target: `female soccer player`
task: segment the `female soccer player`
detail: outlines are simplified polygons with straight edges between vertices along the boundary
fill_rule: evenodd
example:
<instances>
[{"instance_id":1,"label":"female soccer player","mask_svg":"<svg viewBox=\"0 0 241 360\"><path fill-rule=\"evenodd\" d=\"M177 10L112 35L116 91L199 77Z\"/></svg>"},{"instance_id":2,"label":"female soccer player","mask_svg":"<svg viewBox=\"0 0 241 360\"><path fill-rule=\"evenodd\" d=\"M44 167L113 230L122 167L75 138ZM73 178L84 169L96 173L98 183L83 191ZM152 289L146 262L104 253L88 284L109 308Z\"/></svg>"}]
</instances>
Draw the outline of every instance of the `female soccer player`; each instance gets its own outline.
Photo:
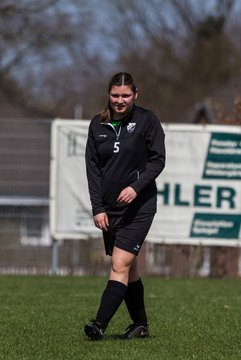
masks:
<instances>
[{"instance_id":1,"label":"female soccer player","mask_svg":"<svg viewBox=\"0 0 241 360\"><path fill-rule=\"evenodd\" d=\"M130 74L121 72L114 75L109 82L108 93L109 97L107 107L99 114L95 116L90 123L86 151L86 164L88 184L95 226L102 230L106 254L111 256L111 267L109 279L102 295L99 307L95 319L85 326L84 330L86 335L92 340L101 340L108 324L124 299L133 323L126 330L122 336L123 339L148 336L149 331L147 318L144 303L144 291L137 267L137 257L143 242L151 226L156 209L157 190L155 180L165 166L165 156L164 133L159 120L152 111L134 105L138 95L137 89Z\"/></svg>"}]
</instances>

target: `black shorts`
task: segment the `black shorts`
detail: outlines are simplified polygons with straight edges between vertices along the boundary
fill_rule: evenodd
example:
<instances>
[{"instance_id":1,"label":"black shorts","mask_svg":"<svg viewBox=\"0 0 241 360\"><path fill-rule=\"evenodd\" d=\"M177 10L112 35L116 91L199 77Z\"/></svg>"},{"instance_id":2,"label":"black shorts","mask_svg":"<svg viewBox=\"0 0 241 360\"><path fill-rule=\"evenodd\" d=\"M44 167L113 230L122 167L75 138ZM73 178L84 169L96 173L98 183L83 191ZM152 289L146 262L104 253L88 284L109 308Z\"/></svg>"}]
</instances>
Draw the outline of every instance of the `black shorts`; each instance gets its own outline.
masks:
<instances>
[{"instance_id":1,"label":"black shorts","mask_svg":"<svg viewBox=\"0 0 241 360\"><path fill-rule=\"evenodd\" d=\"M107 232L103 231L103 235L106 254L111 256L113 251L114 246L121 249L131 253L137 256L146 237L151 226L155 214L140 214L125 214L121 216L108 216L109 220L109 229Z\"/></svg>"}]
</instances>

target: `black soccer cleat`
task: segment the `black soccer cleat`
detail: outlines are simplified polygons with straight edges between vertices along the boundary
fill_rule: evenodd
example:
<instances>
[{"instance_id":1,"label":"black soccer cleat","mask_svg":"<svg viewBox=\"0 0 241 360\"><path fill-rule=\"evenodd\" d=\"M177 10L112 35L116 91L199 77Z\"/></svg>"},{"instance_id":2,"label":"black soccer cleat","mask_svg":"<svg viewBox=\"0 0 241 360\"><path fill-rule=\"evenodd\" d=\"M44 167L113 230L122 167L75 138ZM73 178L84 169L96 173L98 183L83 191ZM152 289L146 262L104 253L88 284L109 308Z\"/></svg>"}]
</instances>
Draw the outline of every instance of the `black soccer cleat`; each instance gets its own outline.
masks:
<instances>
[{"instance_id":1,"label":"black soccer cleat","mask_svg":"<svg viewBox=\"0 0 241 360\"><path fill-rule=\"evenodd\" d=\"M144 326L145 325L132 324L128 326L125 331L124 334L122 334L120 338L124 340L127 339L125 340L136 338L144 338L149 336L149 332L148 325Z\"/></svg>"},{"instance_id":2,"label":"black soccer cleat","mask_svg":"<svg viewBox=\"0 0 241 360\"><path fill-rule=\"evenodd\" d=\"M90 324L85 325L84 329L85 333L90 340L100 340L102 339L104 334L104 330L101 326L100 323L94 320L89 323Z\"/></svg>"}]
</instances>

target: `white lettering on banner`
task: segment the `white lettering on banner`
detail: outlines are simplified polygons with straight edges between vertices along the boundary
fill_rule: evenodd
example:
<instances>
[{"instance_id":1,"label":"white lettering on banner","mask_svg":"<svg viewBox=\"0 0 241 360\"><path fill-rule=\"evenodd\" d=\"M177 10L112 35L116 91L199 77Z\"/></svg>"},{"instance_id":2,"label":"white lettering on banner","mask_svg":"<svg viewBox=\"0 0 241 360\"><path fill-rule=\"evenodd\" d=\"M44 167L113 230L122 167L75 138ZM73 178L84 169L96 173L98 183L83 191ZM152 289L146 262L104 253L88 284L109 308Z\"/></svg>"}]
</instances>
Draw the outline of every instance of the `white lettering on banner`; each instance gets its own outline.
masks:
<instances>
[{"instance_id":1,"label":"white lettering on banner","mask_svg":"<svg viewBox=\"0 0 241 360\"><path fill-rule=\"evenodd\" d=\"M221 147L227 148L228 147L233 148L237 147L238 143L237 141L225 140L221 141L223 140L212 139L211 144L212 146Z\"/></svg>"},{"instance_id":2,"label":"white lettering on banner","mask_svg":"<svg viewBox=\"0 0 241 360\"><path fill-rule=\"evenodd\" d=\"M226 149L214 148L211 147L209 151L211 154L215 154L226 155L226 154L231 155L241 155L241 149L234 149L230 148Z\"/></svg>"},{"instance_id":3,"label":"white lettering on banner","mask_svg":"<svg viewBox=\"0 0 241 360\"><path fill-rule=\"evenodd\" d=\"M232 163L234 162L225 163L221 162L217 163L211 161L207 161L207 168L205 172L206 175L214 175L217 177L221 177L225 176L227 178L241 177L241 163Z\"/></svg>"}]
</instances>

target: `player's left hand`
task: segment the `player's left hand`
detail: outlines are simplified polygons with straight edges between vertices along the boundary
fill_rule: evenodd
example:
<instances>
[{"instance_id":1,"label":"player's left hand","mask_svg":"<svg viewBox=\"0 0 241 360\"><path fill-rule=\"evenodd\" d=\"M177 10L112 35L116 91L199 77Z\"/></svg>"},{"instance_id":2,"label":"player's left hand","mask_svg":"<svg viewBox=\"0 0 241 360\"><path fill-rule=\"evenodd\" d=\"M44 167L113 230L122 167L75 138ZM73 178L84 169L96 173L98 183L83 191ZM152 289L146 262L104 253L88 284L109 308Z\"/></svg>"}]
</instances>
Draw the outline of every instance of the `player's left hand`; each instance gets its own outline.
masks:
<instances>
[{"instance_id":1,"label":"player's left hand","mask_svg":"<svg viewBox=\"0 0 241 360\"><path fill-rule=\"evenodd\" d=\"M124 188L121 192L117 199L117 202L121 204L130 204L137 196L137 194L133 188L129 186L129 187Z\"/></svg>"}]
</instances>

